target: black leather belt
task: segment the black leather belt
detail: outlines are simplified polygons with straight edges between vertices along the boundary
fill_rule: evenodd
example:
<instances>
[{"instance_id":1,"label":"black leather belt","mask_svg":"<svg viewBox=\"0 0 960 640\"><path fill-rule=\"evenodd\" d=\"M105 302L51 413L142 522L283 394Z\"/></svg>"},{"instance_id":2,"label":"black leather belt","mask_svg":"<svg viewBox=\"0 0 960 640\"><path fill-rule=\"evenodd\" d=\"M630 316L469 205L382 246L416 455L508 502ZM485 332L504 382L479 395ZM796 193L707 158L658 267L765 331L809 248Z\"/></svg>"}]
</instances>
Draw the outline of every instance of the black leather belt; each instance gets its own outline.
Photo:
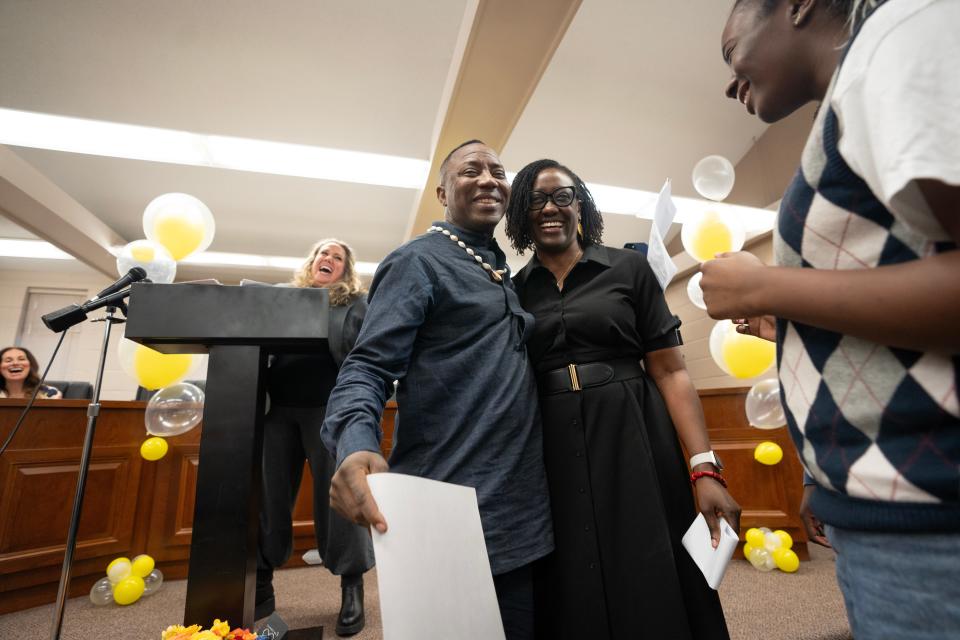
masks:
<instances>
[{"instance_id":1,"label":"black leather belt","mask_svg":"<svg viewBox=\"0 0 960 640\"><path fill-rule=\"evenodd\" d=\"M538 375L538 385L539 393L546 395L572 391L576 391L609 383L643 376L644 372L642 367L638 360L632 359L619 359L615 360L578 364L570 364L565 367L549 371Z\"/></svg>"}]
</instances>

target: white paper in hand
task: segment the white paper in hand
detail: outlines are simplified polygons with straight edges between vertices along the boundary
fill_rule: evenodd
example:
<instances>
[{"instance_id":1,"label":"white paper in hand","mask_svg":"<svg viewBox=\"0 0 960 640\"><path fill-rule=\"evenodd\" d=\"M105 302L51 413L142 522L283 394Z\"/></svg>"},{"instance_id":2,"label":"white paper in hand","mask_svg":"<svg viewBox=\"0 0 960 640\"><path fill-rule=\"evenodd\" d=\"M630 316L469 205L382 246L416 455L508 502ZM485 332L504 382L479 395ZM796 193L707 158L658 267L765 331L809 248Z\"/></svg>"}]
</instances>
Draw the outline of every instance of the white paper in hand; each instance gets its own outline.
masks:
<instances>
[{"instance_id":1,"label":"white paper in hand","mask_svg":"<svg viewBox=\"0 0 960 640\"><path fill-rule=\"evenodd\" d=\"M697 517L682 538L682 543L703 574L708 584L712 589L716 590L721 582L734 551L739 541L738 535L723 518L720 518L721 537L717 549L712 548L709 528L702 513Z\"/></svg>"},{"instance_id":2,"label":"white paper in hand","mask_svg":"<svg viewBox=\"0 0 960 640\"><path fill-rule=\"evenodd\" d=\"M482 530L475 489L396 473L383 473L367 476L371 492L388 525L388 531L383 535L372 528L373 544L376 557L384 640L447 640L454 638L465 640L497 640L505 638Z\"/></svg>"}]
</instances>

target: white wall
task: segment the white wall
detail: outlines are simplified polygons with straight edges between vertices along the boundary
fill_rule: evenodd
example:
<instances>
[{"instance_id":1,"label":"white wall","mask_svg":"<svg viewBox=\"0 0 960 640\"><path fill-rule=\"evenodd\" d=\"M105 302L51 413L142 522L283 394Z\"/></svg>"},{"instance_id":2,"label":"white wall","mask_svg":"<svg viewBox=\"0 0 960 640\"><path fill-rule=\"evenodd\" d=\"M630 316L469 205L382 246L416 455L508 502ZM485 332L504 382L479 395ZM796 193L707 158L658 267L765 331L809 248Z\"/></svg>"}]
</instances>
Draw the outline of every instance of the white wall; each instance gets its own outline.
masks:
<instances>
[{"instance_id":1,"label":"white wall","mask_svg":"<svg viewBox=\"0 0 960 640\"><path fill-rule=\"evenodd\" d=\"M86 289L88 298L112 283L111 279L76 263L64 263L71 265L61 270L23 270L7 268L0 270L0 348L14 344L27 294L28 287L75 289ZM88 322L82 323L70 355L70 365L65 379L94 383L103 336L103 323ZM116 346L123 325L115 325L111 335L109 351L106 359L101 400L130 400L135 399L137 384L121 370L117 355ZM44 367L46 363L40 362L40 368Z\"/></svg>"},{"instance_id":2,"label":"white wall","mask_svg":"<svg viewBox=\"0 0 960 640\"><path fill-rule=\"evenodd\" d=\"M709 353L709 334L716 321L710 318L706 312L696 307L690 302L686 290L687 282L694 272L675 280L667 287L666 298L671 311L679 317L683 323L681 328L684 344L681 348L685 359L687 368L697 389L740 387L749 387L762 379L775 376L775 366L766 372L755 378L739 379L726 375L715 363ZM773 264L772 241L770 237L751 246L747 250L757 256L766 264Z\"/></svg>"}]
</instances>

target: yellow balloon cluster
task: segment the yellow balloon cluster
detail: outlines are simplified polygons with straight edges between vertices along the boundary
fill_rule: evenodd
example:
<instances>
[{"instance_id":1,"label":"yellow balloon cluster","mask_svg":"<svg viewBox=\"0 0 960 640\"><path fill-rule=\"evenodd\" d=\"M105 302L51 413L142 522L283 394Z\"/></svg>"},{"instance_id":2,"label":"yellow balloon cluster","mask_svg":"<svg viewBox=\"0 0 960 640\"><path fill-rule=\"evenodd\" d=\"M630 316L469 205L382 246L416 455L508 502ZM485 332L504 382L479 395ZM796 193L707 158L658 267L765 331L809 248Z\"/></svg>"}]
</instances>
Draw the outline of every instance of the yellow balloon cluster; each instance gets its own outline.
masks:
<instances>
[{"instance_id":1,"label":"yellow balloon cluster","mask_svg":"<svg viewBox=\"0 0 960 640\"><path fill-rule=\"evenodd\" d=\"M744 557L757 569L763 572L771 571L776 568L786 573L793 573L799 569L799 558L792 549L793 539L786 531L780 530L772 531L766 527L749 529L745 534L746 542L743 548Z\"/></svg>"},{"instance_id":2,"label":"yellow balloon cluster","mask_svg":"<svg viewBox=\"0 0 960 640\"><path fill-rule=\"evenodd\" d=\"M757 445L754 452L754 456L755 460L765 465L773 466L777 464L782 460L783 456L782 448L774 442L766 441Z\"/></svg>"},{"instance_id":3,"label":"yellow balloon cluster","mask_svg":"<svg viewBox=\"0 0 960 640\"><path fill-rule=\"evenodd\" d=\"M106 569L107 576L96 583L91 590L90 599L93 604L99 606L108 604L112 601L124 606L132 604L143 596L153 593L162 583L162 574L156 569L154 559L145 553L135 557L132 561L125 557L119 557L110 562Z\"/></svg>"}]
</instances>

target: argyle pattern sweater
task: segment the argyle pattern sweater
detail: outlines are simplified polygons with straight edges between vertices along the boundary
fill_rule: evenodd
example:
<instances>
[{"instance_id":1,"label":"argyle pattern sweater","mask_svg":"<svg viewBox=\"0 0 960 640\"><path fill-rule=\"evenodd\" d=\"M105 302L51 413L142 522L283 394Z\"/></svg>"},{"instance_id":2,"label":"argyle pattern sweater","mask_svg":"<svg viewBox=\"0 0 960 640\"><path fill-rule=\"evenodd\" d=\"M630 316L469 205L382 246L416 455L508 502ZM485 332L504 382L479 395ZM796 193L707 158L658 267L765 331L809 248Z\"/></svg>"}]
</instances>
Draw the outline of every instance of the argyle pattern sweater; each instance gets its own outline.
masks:
<instances>
[{"instance_id":1,"label":"argyle pattern sweater","mask_svg":"<svg viewBox=\"0 0 960 640\"><path fill-rule=\"evenodd\" d=\"M960 408L957 391L960 374L960 357L942 353L904 350L782 319L777 324L777 353L782 398L792 436L807 471L817 485L810 507L820 520L844 529L895 531L960 531ZM779 266L821 269L865 269L905 262L956 248L955 243L934 243L886 209L837 151L840 132L837 114L830 108L832 83L803 152L801 166L782 200L774 239L776 260Z\"/></svg>"}]
</instances>

